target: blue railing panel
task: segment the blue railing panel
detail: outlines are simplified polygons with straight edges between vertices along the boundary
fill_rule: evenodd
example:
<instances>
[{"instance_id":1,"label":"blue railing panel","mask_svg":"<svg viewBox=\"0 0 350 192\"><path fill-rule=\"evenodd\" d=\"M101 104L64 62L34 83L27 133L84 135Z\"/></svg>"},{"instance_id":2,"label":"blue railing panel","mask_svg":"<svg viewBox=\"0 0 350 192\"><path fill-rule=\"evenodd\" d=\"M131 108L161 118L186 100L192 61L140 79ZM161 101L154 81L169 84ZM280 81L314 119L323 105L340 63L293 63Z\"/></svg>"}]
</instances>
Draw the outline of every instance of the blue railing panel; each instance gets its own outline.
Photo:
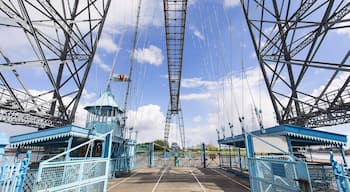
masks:
<instances>
[{"instance_id":1,"label":"blue railing panel","mask_svg":"<svg viewBox=\"0 0 350 192\"><path fill-rule=\"evenodd\" d=\"M11 164L8 160L9 159L2 159L2 161L0 167L0 191L3 192L22 192L29 164L31 152L29 151L28 150L24 159L18 161L18 160Z\"/></svg>"}]
</instances>

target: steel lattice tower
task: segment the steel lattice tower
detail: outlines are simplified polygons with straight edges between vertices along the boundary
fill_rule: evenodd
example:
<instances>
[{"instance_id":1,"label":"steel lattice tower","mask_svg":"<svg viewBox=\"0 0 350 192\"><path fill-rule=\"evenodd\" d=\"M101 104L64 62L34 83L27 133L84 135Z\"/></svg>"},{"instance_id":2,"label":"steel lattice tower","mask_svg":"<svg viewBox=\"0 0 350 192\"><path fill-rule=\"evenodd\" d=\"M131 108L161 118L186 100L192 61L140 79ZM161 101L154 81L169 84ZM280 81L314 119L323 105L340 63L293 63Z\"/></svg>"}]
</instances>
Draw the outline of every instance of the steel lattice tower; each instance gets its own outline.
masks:
<instances>
[{"instance_id":1,"label":"steel lattice tower","mask_svg":"<svg viewBox=\"0 0 350 192\"><path fill-rule=\"evenodd\" d=\"M22 38L13 41L23 41L28 48L28 56L19 58L7 50L7 45L0 44L0 121L10 123L42 128L52 127L67 124L72 122L82 94L93 59L111 1L112 0L88 0L84 1L74 0L62 0L58 1L46 0L0 0L0 30L7 30L11 32L19 33ZM28 76L33 70L40 71L43 75L42 79L41 92L35 91L35 87Z\"/></svg>"},{"instance_id":2,"label":"steel lattice tower","mask_svg":"<svg viewBox=\"0 0 350 192\"><path fill-rule=\"evenodd\" d=\"M172 116L178 116L179 120L179 124L181 143L183 150L185 146L185 135L184 130L183 119L179 100L181 83L182 70L183 58L184 40L186 20L187 0L163 0L164 5L165 27L166 37L167 55L168 69L168 73L170 96L170 105L167 114L164 136L164 139L167 143L169 136L170 127Z\"/></svg>"},{"instance_id":3,"label":"steel lattice tower","mask_svg":"<svg viewBox=\"0 0 350 192\"><path fill-rule=\"evenodd\" d=\"M336 45L331 40L340 30L349 29L350 25L349 19L350 5L349 1L320 0L284 1L270 0L272 1L241 0L242 5L249 31L266 85L275 111L278 124L293 124L313 127L330 126L350 122L350 89L349 85L350 79L350 65L349 60L350 50L348 41L344 47L338 46L335 50L329 49L329 45ZM326 79L316 91L311 89L306 85ZM326 74L320 77L316 73Z\"/></svg>"}]
</instances>

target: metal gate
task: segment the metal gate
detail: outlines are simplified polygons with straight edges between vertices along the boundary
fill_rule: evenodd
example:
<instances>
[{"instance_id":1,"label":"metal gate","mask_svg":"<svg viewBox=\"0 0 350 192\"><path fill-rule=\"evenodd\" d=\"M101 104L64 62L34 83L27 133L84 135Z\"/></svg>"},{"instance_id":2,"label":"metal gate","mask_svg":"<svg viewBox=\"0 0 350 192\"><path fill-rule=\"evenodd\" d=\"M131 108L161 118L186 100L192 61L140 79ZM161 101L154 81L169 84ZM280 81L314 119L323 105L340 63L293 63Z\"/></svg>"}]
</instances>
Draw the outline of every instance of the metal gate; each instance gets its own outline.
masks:
<instances>
[{"instance_id":1,"label":"metal gate","mask_svg":"<svg viewBox=\"0 0 350 192\"><path fill-rule=\"evenodd\" d=\"M54 157L40 163L38 173L37 181L34 189L38 192L44 192L48 191L52 192L59 191L67 191L74 192L87 191L102 192L106 191L107 187L111 148L111 138L112 132L94 138L71 149ZM85 146L91 147L95 140L104 140L105 147L108 151L107 157L94 157L70 158L63 161L58 160L73 151Z\"/></svg>"},{"instance_id":2,"label":"metal gate","mask_svg":"<svg viewBox=\"0 0 350 192\"><path fill-rule=\"evenodd\" d=\"M23 187L29 163L30 157L31 152L29 150L26 154L25 158L19 161L14 162L13 164L9 164L8 160L6 158L2 163L1 161L0 172L0 191L3 192L21 192L23 191Z\"/></svg>"},{"instance_id":3,"label":"metal gate","mask_svg":"<svg viewBox=\"0 0 350 192\"><path fill-rule=\"evenodd\" d=\"M259 137L255 136L250 133L246 133L246 144L248 160L250 182L251 190L255 192L312 192L312 188L307 166L305 162L299 160L295 157ZM279 154L275 153L274 155L260 155L258 156L254 150L253 137L280 152Z\"/></svg>"},{"instance_id":4,"label":"metal gate","mask_svg":"<svg viewBox=\"0 0 350 192\"><path fill-rule=\"evenodd\" d=\"M147 144L141 144L137 146L136 155L136 159L135 168L144 168L149 167L147 168L153 167L160 168L168 166L175 167L203 167L203 162L202 158L203 154L202 152L180 151L170 150L172 151L154 151L154 146L152 142Z\"/></svg>"},{"instance_id":5,"label":"metal gate","mask_svg":"<svg viewBox=\"0 0 350 192\"><path fill-rule=\"evenodd\" d=\"M333 173L335 177L338 189L339 192L350 192L350 179L349 174L350 176L350 170L344 165L338 163L334 158L334 156L332 152L330 152L330 159L333 171Z\"/></svg>"}]
</instances>

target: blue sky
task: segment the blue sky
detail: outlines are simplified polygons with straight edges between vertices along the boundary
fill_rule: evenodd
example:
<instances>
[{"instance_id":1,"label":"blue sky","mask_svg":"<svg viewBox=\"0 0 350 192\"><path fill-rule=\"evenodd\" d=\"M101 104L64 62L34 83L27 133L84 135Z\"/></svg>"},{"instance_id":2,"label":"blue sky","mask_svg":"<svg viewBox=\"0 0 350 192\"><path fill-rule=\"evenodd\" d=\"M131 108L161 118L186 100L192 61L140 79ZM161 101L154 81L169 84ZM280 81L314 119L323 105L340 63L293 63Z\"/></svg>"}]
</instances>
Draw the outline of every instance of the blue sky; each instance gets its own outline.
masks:
<instances>
[{"instance_id":1,"label":"blue sky","mask_svg":"<svg viewBox=\"0 0 350 192\"><path fill-rule=\"evenodd\" d=\"M275 124L273 112L258 65L239 1L229 0L222 1L216 0L206 0L202 1L189 1L187 17L183 66L183 78L181 90L181 99L188 145L194 145L201 142L216 143L217 136L215 130L222 125L226 125L229 121L234 123L236 133L240 133L237 113L245 115L247 129L256 129L257 125L252 116L252 103L246 81L241 79L241 61L242 55L249 85L256 104L262 108L264 117L264 123L266 127L271 126ZM167 70L164 29L163 23L162 2L146 0L142 3L139 37L137 47L137 51L142 58L136 58L134 78L138 78L133 86L137 88L137 92L133 92L129 108L132 112L128 122L139 130L139 141L147 141L163 137L164 121L169 98L168 82L166 78ZM116 22L113 29L121 33L110 33L106 29L103 38L114 38L114 44L120 48L115 73L121 72L126 73L128 67L133 31L133 22L130 18L125 22ZM108 70L103 70L103 66L97 63L90 76L90 82L85 89L97 95L100 90L100 81L93 81L95 70L99 79L107 78ZM340 31L332 35L329 48L340 49L348 49L348 44L342 44L335 46L334 41L349 41L349 31ZM111 57L116 53L108 51L108 46L100 45L98 55L104 64L110 65ZM311 92L322 86L322 80L312 81L313 76L309 76L305 81L303 87ZM113 87L120 105L124 102L125 86L119 84ZM320 52L326 57L331 59L340 55L326 53L321 48ZM129 16L136 18L136 8L130 8L135 14L128 12ZM350 131L345 125L335 130ZM178 135L173 132L171 140L178 140ZM314 72L320 74L324 74L328 72L323 70ZM124 35L124 42L120 45L120 37ZM229 132L226 128L226 136Z\"/></svg>"},{"instance_id":2,"label":"blue sky","mask_svg":"<svg viewBox=\"0 0 350 192\"><path fill-rule=\"evenodd\" d=\"M245 20L243 20L241 8L236 2L230 3L219 1L190 1L187 16L183 68L183 80L181 90L181 99L184 117L186 134L189 145L194 145L203 141L215 144L217 136L215 130L220 119L217 114L219 110L217 106L218 97L214 90L234 69L235 76L239 76L240 63L240 54L245 54L247 68L256 68L252 47L246 51L250 38L245 31ZM164 120L169 100L168 80L166 79L167 69L162 7L162 3L155 1L143 1L141 11L139 36L137 48L138 53L142 50L144 54L138 54L148 58L135 58L134 78L140 78L133 82L133 86L142 90L142 95L132 92L129 110L137 111L138 119L130 121L139 130L139 140L144 141L157 138L163 138ZM114 26L123 28L124 32L111 33L106 29L102 39L102 43L97 53L98 60L95 59L95 66L92 70L89 78L91 83L87 84L86 90L97 95L101 88L100 80L108 78L108 68L115 53L109 49L119 48L116 73L127 73L134 28L125 21ZM125 85L118 84L113 86L118 102L123 106L125 90ZM151 117L153 122L148 119L147 114L142 114L141 110L156 110L151 113L158 113L160 117ZM154 3L153 6L143 7L150 2ZM119 46L121 36L125 39ZM155 50L160 50L160 54L154 54ZM197 135L194 139L189 135ZM174 138L176 141L176 133L173 133ZM136 11L133 7L129 9Z\"/></svg>"},{"instance_id":3,"label":"blue sky","mask_svg":"<svg viewBox=\"0 0 350 192\"><path fill-rule=\"evenodd\" d=\"M223 125L227 126L229 121L235 124L234 134L240 133L238 118L238 113L245 116L248 130L257 129L257 123L252 114L252 100L248 90L252 91L253 101L263 110L264 125L267 127L275 124L273 110L260 71L252 44L243 15L242 9L238 0L191 0L188 7L186 29L181 94L181 98L187 142L189 146L198 144L202 142L216 144L217 135L215 130ZM132 89L128 106L129 113L128 125L134 127L139 131L138 140L142 142L163 138L166 112L169 104L169 94L168 81L166 77L167 71L163 7L162 1L156 0L142 0L138 43L135 51L134 70L132 81ZM102 36L78 111L76 123L83 126L86 114L82 108L96 100L105 87L111 69L113 57L117 58L114 72L127 74L129 67L137 5L136 0L113 0ZM349 48L350 31L348 29L332 33L328 48L333 51L321 50L323 56L329 58L340 56L334 50ZM112 88L119 106L124 106L126 85L122 83L113 83ZM311 92L316 91L322 86L322 79L315 81L311 75L305 82L305 88ZM350 135L350 128L345 125L332 129ZM241 59L243 58L247 79L241 80ZM169 140L178 141L179 137L174 129ZM26 46L16 42L12 49ZM43 85L38 83L36 89L41 91ZM315 71L315 74L326 74L326 71ZM5 43L9 40L0 37L0 42ZM348 42L338 44L333 42ZM230 130L226 129L227 136ZM342 82L341 76L338 82Z\"/></svg>"}]
</instances>

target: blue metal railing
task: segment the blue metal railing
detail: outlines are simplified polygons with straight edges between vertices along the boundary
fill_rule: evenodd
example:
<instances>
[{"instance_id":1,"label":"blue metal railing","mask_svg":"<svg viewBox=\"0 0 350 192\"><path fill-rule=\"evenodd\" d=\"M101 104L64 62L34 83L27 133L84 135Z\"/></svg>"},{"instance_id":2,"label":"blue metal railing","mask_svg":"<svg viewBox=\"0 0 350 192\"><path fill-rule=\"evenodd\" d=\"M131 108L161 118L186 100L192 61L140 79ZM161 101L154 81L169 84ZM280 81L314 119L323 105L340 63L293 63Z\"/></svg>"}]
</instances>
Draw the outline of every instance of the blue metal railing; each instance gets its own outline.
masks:
<instances>
[{"instance_id":1,"label":"blue metal railing","mask_svg":"<svg viewBox=\"0 0 350 192\"><path fill-rule=\"evenodd\" d=\"M111 138L113 131L94 138L71 149L66 151L40 163L38 171L36 184L34 188L36 192L44 192L48 191L52 192L57 191L88 191L105 192L107 189L111 148ZM108 153L102 155L102 157L93 157L85 156L85 158L67 158L61 161L55 161L61 157L66 156L72 152L83 147L92 145L97 140L103 140Z\"/></svg>"},{"instance_id":2,"label":"blue metal railing","mask_svg":"<svg viewBox=\"0 0 350 192\"><path fill-rule=\"evenodd\" d=\"M312 192L312 187L307 165L306 163L293 156L292 154L277 147L260 137L254 135L250 133L246 133L245 136L246 147L248 159L249 174L251 191L258 192L274 192L278 191L293 192ZM275 150L279 151L279 153L274 155L267 155L259 156L255 155L253 138L254 138L271 147Z\"/></svg>"},{"instance_id":3,"label":"blue metal railing","mask_svg":"<svg viewBox=\"0 0 350 192\"><path fill-rule=\"evenodd\" d=\"M338 163L334 158L333 152L330 152L330 160L333 170L334 176L335 176L338 189L339 192L350 192L350 185L349 178L350 180L349 174L350 176L350 170L345 166L341 164L338 164Z\"/></svg>"},{"instance_id":4,"label":"blue metal railing","mask_svg":"<svg viewBox=\"0 0 350 192\"><path fill-rule=\"evenodd\" d=\"M29 164L31 152L29 150L26 154L25 158L19 161L17 161L11 164L5 159L0 167L0 191L3 192L22 192Z\"/></svg>"}]
</instances>

